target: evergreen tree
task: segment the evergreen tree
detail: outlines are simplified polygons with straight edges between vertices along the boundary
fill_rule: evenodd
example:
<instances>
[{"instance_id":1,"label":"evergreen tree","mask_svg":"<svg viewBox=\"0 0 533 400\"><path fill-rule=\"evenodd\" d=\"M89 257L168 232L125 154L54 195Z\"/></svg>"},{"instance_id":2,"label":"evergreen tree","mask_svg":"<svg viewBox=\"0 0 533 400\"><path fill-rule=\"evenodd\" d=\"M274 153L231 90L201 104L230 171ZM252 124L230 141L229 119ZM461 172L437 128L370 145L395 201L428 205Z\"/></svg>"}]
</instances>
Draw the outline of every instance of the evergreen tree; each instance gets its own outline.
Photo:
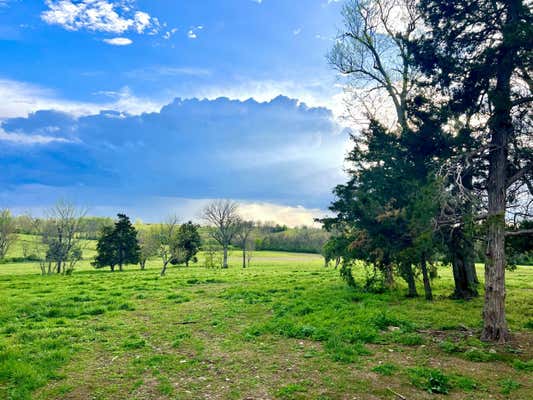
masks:
<instances>
[{"instance_id":1,"label":"evergreen tree","mask_svg":"<svg viewBox=\"0 0 533 400\"><path fill-rule=\"evenodd\" d=\"M201 243L201 238L199 232L199 225L193 224L190 220L189 222L181 225L178 231L177 243L181 250L182 257L185 264L188 268L190 261L197 262L196 256L200 249Z\"/></svg>"},{"instance_id":2,"label":"evergreen tree","mask_svg":"<svg viewBox=\"0 0 533 400\"><path fill-rule=\"evenodd\" d=\"M510 338L505 315L505 248L506 224L505 219L508 203L518 199L514 196L520 185L529 185L529 196L533 195L530 182L533 174L533 149L531 145L531 107L533 86L531 76L533 18L530 4L522 0L421 0L419 9L430 31L426 36L414 42L413 53L419 66L442 92L442 97L447 98L451 118L461 118L472 121L474 128L468 137L476 140L476 150L461 158L461 167L467 167L473 159L481 160L481 185L486 194L487 259L485 267L485 301L483 315L484 323L482 339L504 342Z\"/></svg>"},{"instance_id":3,"label":"evergreen tree","mask_svg":"<svg viewBox=\"0 0 533 400\"><path fill-rule=\"evenodd\" d=\"M122 272L124 264L135 264L139 262L140 256L140 248L137 237L137 232L135 228L131 223L130 219L125 214L118 214L118 219L115 223L113 228L106 227L102 230L102 234L97 244L97 255L93 264L98 268L106 266L110 266L113 272L114 268L117 264Z\"/></svg>"}]
</instances>

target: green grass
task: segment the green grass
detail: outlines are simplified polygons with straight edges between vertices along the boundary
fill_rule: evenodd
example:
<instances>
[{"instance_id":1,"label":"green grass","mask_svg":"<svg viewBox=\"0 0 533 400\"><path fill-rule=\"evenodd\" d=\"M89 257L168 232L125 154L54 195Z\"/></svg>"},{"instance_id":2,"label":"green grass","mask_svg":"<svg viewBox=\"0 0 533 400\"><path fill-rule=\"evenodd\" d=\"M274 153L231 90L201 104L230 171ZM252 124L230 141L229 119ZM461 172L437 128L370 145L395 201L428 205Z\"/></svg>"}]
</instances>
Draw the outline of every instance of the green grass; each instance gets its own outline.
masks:
<instances>
[{"instance_id":1,"label":"green grass","mask_svg":"<svg viewBox=\"0 0 533 400\"><path fill-rule=\"evenodd\" d=\"M210 270L197 266L186 268L171 267L164 278L159 277L160 261L151 260L145 272L131 265L122 273L93 269L86 258L72 276L40 276L36 263L7 263L0 266L0 399L195 399L209 396L226 399L259 398L301 399L336 399L369 396L390 400L392 390L409 398L428 399L445 392L449 399L517 398L531 398L531 341L533 268L521 267L508 274L507 314L510 326L518 341L504 347L491 346L476 339L481 326L482 298L467 302L450 300L446 297L452 290L451 270L442 267L434 283L435 301L404 298L405 288L400 281L397 291L378 295L354 291L346 287L333 269L325 269L320 256L294 253L256 252L250 269L240 269L240 253L233 252L229 270Z\"/></svg>"}]
</instances>

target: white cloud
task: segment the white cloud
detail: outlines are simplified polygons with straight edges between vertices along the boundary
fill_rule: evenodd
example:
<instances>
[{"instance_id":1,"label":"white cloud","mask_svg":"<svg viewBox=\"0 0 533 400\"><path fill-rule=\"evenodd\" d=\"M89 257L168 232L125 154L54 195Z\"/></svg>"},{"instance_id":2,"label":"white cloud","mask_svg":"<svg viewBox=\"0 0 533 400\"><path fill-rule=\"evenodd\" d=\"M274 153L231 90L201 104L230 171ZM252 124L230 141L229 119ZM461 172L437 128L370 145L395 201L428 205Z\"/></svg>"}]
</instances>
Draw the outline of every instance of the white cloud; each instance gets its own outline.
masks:
<instances>
[{"instance_id":1,"label":"white cloud","mask_svg":"<svg viewBox=\"0 0 533 400\"><path fill-rule=\"evenodd\" d=\"M159 28L159 23L157 19L152 17L146 12L136 11L132 14L132 9L121 2L112 2L105 0L86 0L75 2L71 0L47 0L46 3L48 10L44 11L41 15L42 20L49 24L55 25L59 25L68 30L75 31L84 29L97 32L107 32L120 34L132 29L138 33L144 33L146 29L151 29L157 31Z\"/></svg>"},{"instance_id":2,"label":"white cloud","mask_svg":"<svg viewBox=\"0 0 533 400\"><path fill-rule=\"evenodd\" d=\"M287 206L269 203L264 203L246 202L240 204L239 212L243 218L254 220L260 222L273 222L282 225L286 225L290 227L304 226L311 226L320 227L313 219L326 216L326 211L318 209L311 209L300 206Z\"/></svg>"},{"instance_id":3,"label":"white cloud","mask_svg":"<svg viewBox=\"0 0 533 400\"><path fill-rule=\"evenodd\" d=\"M0 142L7 142L15 144L24 145L42 145L51 143L56 142L67 143L72 141L65 138L43 135L36 135L34 134L30 135L22 133L14 132L9 133L5 132L1 127L0 129Z\"/></svg>"},{"instance_id":4,"label":"white cloud","mask_svg":"<svg viewBox=\"0 0 533 400\"><path fill-rule=\"evenodd\" d=\"M298 81L288 80L259 80L247 79L239 82L216 86L198 87L191 93L187 93L186 96L202 98L206 98L211 100L220 97L227 97L231 99L243 101L252 98L260 102L270 101L281 94L296 99L312 107L326 107L330 109L337 118L344 114L344 94L342 88L335 87L325 84L323 79L317 78L313 79Z\"/></svg>"},{"instance_id":5,"label":"white cloud","mask_svg":"<svg viewBox=\"0 0 533 400\"><path fill-rule=\"evenodd\" d=\"M171 99L171 97L161 99L161 101L150 99L137 97L126 87L119 91L100 93L97 94L104 94L108 101L98 102L82 102L65 99L52 90L23 82L16 81L0 78L0 98L8 99L11 101L0 102L0 120L15 117L23 117L32 112L40 110L56 110L70 113L77 116L96 114L101 110L115 110L121 112L126 112L132 114L139 114L145 112L159 111L163 105L168 103Z\"/></svg>"},{"instance_id":6,"label":"white cloud","mask_svg":"<svg viewBox=\"0 0 533 400\"><path fill-rule=\"evenodd\" d=\"M123 37L115 37L117 38L106 39L102 40L106 43L111 45L120 46L125 46L130 45L134 42L131 39Z\"/></svg>"},{"instance_id":7,"label":"white cloud","mask_svg":"<svg viewBox=\"0 0 533 400\"><path fill-rule=\"evenodd\" d=\"M198 26L191 28L187 33L188 38L191 39L195 39L198 37L197 34L198 31L203 29L204 28L202 25L198 25Z\"/></svg>"},{"instance_id":8,"label":"white cloud","mask_svg":"<svg viewBox=\"0 0 533 400\"><path fill-rule=\"evenodd\" d=\"M295 29L293 31L293 35L297 36L298 35L302 32L302 29L300 28Z\"/></svg>"},{"instance_id":9,"label":"white cloud","mask_svg":"<svg viewBox=\"0 0 533 400\"><path fill-rule=\"evenodd\" d=\"M163 38L167 40L171 38L178 30L178 28L174 28L166 32L165 33L163 36Z\"/></svg>"}]
</instances>

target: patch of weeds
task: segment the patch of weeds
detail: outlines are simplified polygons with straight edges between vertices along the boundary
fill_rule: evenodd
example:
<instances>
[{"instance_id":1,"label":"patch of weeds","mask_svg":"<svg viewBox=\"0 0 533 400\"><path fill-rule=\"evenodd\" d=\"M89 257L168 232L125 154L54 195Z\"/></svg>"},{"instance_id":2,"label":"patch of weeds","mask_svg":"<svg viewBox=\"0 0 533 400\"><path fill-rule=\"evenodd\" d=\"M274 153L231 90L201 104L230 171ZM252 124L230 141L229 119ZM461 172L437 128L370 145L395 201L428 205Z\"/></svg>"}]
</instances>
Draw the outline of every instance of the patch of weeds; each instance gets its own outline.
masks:
<instances>
[{"instance_id":1,"label":"patch of weeds","mask_svg":"<svg viewBox=\"0 0 533 400\"><path fill-rule=\"evenodd\" d=\"M122 343L122 347L129 350L138 349L145 347L146 343L144 339L140 338L129 338Z\"/></svg>"},{"instance_id":2,"label":"patch of weeds","mask_svg":"<svg viewBox=\"0 0 533 400\"><path fill-rule=\"evenodd\" d=\"M135 307L129 303L123 303L117 308L120 310L130 311L134 311L135 309Z\"/></svg>"},{"instance_id":3,"label":"patch of weeds","mask_svg":"<svg viewBox=\"0 0 533 400\"><path fill-rule=\"evenodd\" d=\"M227 300L233 300L242 301L248 304L254 304L271 302L272 300L270 296L267 293L253 290L233 289L235 290L228 290L223 293L221 297Z\"/></svg>"},{"instance_id":4,"label":"patch of weeds","mask_svg":"<svg viewBox=\"0 0 533 400\"><path fill-rule=\"evenodd\" d=\"M188 332L180 332L174 336L174 341L173 339L172 347L175 348L179 347L183 342L185 340L190 338L191 336L192 335Z\"/></svg>"},{"instance_id":5,"label":"patch of weeds","mask_svg":"<svg viewBox=\"0 0 533 400\"><path fill-rule=\"evenodd\" d=\"M210 284L217 284L226 283L226 281L225 280L210 278L205 280L205 283Z\"/></svg>"},{"instance_id":6,"label":"patch of weeds","mask_svg":"<svg viewBox=\"0 0 533 400\"><path fill-rule=\"evenodd\" d=\"M439 370L435 369L418 367L416 368L410 368L408 371L411 382L414 386L427 391L430 393L439 394L447 394L451 387L449 377Z\"/></svg>"},{"instance_id":7,"label":"patch of weeds","mask_svg":"<svg viewBox=\"0 0 533 400\"><path fill-rule=\"evenodd\" d=\"M303 386L299 384L289 384L279 389L276 393L277 396L284 399L294 399L296 394L299 393L303 393L307 391L307 389Z\"/></svg>"},{"instance_id":8,"label":"patch of weeds","mask_svg":"<svg viewBox=\"0 0 533 400\"><path fill-rule=\"evenodd\" d=\"M411 332L414 328L410 322L401 320L397 318L393 317L389 315L385 312L381 312L372 318L371 323L378 329L383 331L388 329L390 327L400 327L405 332Z\"/></svg>"},{"instance_id":9,"label":"patch of weeds","mask_svg":"<svg viewBox=\"0 0 533 400\"><path fill-rule=\"evenodd\" d=\"M522 361L519 359L515 359L513 362L513 367L518 371L533 372L533 359L531 360L526 361Z\"/></svg>"},{"instance_id":10,"label":"patch of weeds","mask_svg":"<svg viewBox=\"0 0 533 400\"><path fill-rule=\"evenodd\" d=\"M454 342L448 340L444 340L439 343L439 348L440 346L441 350L448 354L461 352L463 351L460 345Z\"/></svg>"},{"instance_id":11,"label":"patch of weeds","mask_svg":"<svg viewBox=\"0 0 533 400\"><path fill-rule=\"evenodd\" d=\"M398 333L400 334L396 335L395 342L401 344L408 346L412 346L421 345L425 343L424 339L420 334L414 333Z\"/></svg>"},{"instance_id":12,"label":"patch of weeds","mask_svg":"<svg viewBox=\"0 0 533 400\"><path fill-rule=\"evenodd\" d=\"M486 362L490 361L494 359L494 355L490 353L477 348L471 348L464 352L464 356L467 360L475 362Z\"/></svg>"},{"instance_id":13,"label":"patch of weeds","mask_svg":"<svg viewBox=\"0 0 533 400\"><path fill-rule=\"evenodd\" d=\"M174 389L168 378L164 377L160 377L159 379L159 383L157 388L160 393L167 396L171 396L173 394L174 390Z\"/></svg>"},{"instance_id":14,"label":"patch of weeds","mask_svg":"<svg viewBox=\"0 0 533 400\"><path fill-rule=\"evenodd\" d=\"M524 328L528 329L532 329L533 331L533 319L529 319L524 325Z\"/></svg>"},{"instance_id":15,"label":"patch of weeds","mask_svg":"<svg viewBox=\"0 0 533 400\"><path fill-rule=\"evenodd\" d=\"M519 389L521 387L520 383L517 382L510 378L506 378L508 379L504 379L499 382L499 385L501 388L500 392L505 395L509 395L512 391Z\"/></svg>"},{"instance_id":16,"label":"patch of weeds","mask_svg":"<svg viewBox=\"0 0 533 400\"><path fill-rule=\"evenodd\" d=\"M464 391L471 391L476 390L478 386L476 382L472 379L471 378L460 375L455 375L451 377L451 383L453 387L456 387L461 389Z\"/></svg>"},{"instance_id":17,"label":"patch of weeds","mask_svg":"<svg viewBox=\"0 0 533 400\"><path fill-rule=\"evenodd\" d=\"M175 293L168 295L166 298L170 300L174 300L174 303L180 304L181 303L189 302L190 300L191 299L183 295L176 293Z\"/></svg>"},{"instance_id":18,"label":"patch of weeds","mask_svg":"<svg viewBox=\"0 0 533 400\"><path fill-rule=\"evenodd\" d=\"M93 315L91 316L101 315L105 313L106 311L104 308L100 307L93 307L95 308L90 308L84 311L82 314L87 315Z\"/></svg>"},{"instance_id":19,"label":"patch of weeds","mask_svg":"<svg viewBox=\"0 0 533 400\"><path fill-rule=\"evenodd\" d=\"M359 360L359 356L368 355L372 353L367 349L365 348L363 343L347 343L337 336L333 336L325 343L324 348L334 361L345 363L353 363Z\"/></svg>"},{"instance_id":20,"label":"patch of weeds","mask_svg":"<svg viewBox=\"0 0 533 400\"><path fill-rule=\"evenodd\" d=\"M392 376L399 369L396 365L389 363L384 363L372 368L372 371L385 376Z\"/></svg>"}]
</instances>

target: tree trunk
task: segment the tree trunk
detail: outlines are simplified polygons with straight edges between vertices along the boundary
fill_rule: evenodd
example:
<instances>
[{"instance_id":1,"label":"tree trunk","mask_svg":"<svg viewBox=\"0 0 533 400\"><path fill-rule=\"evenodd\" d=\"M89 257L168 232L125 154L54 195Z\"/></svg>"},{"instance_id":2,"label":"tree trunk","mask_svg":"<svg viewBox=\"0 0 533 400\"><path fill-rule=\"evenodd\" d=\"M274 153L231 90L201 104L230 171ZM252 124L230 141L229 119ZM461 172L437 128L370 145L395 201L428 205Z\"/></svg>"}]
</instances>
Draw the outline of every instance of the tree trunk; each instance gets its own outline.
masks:
<instances>
[{"instance_id":1,"label":"tree trunk","mask_svg":"<svg viewBox=\"0 0 533 400\"><path fill-rule=\"evenodd\" d=\"M405 264L402 266L403 272L402 270L404 278L408 284L408 292L407 296L410 297L417 297L418 295L415 282L414 275L411 264Z\"/></svg>"},{"instance_id":2,"label":"tree trunk","mask_svg":"<svg viewBox=\"0 0 533 400\"><path fill-rule=\"evenodd\" d=\"M115 266L113 265L110 266L111 272L114 272L115 268Z\"/></svg>"},{"instance_id":3,"label":"tree trunk","mask_svg":"<svg viewBox=\"0 0 533 400\"><path fill-rule=\"evenodd\" d=\"M392 288L394 286L394 282L393 269L392 265L390 263L385 265L384 265L383 269L384 269L385 280L385 284L388 288Z\"/></svg>"},{"instance_id":4,"label":"tree trunk","mask_svg":"<svg viewBox=\"0 0 533 400\"><path fill-rule=\"evenodd\" d=\"M421 267L423 278L424 289L425 295L426 300L433 300L433 298L430 279L427 266L427 260L425 255L422 255L421 260Z\"/></svg>"},{"instance_id":5,"label":"tree trunk","mask_svg":"<svg viewBox=\"0 0 533 400\"><path fill-rule=\"evenodd\" d=\"M477 285L477 275L475 269L474 256L475 258L473 241L468 238L462 228L457 228L452 233L452 237L450 249L452 254L452 267L455 286L452 298L459 299L470 299L478 296Z\"/></svg>"},{"instance_id":6,"label":"tree trunk","mask_svg":"<svg viewBox=\"0 0 533 400\"><path fill-rule=\"evenodd\" d=\"M485 266L485 300L483 312L484 327L481 336L481 340L505 342L510 339L505 312L505 224L508 154L508 143L513 134L513 125L511 115L511 78L514 68L516 49L513 44L516 39L514 26L518 23L518 13L522 3L517 0L508 2L506 21L503 31L503 39L496 58L496 85L494 89L489 95L489 99L493 105L493 111L489 123L491 142L489 157L489 173L487 182L488 208L487 260Z\"/></svg>"},{"instance_id":7,"label":"tree trunk","mask_svg":"<svg viewBox=\"0 0 533 400\"><path fill-rule=\"evenodd\" d=\"M121 262L119 265L119 271L121 271L122 273L123 269L123 265Z\"/></svg>"},{"instance_id":8,"label":"tree trunk","mask_svg":"<svg viewBox=\"0 0 533 400\"><path fill-rule=\"evenodd\" d=\"M242 267L245 268L246 268L246 251L245 247L243 247L242 260Z\"/></svg>"},{"instance_id":9,"label":"tree trunk","mask_svg":"<svg viewBox=\"0 0 533 400\"><path fill-rule=\"evenodd\" d=\"M170 261L165 261L163 265L163 267L161 271L160 276L164 276L166 272L167 266L169 262Z\"/></svg>"},{"instance_id":10,"label":"tree trunk","mask_svg":"<svg viewBox=\"0 0 533 400\"><path fill-rule=\"evenodd\" d=\"M223 263L222 268L227 269L228 267L228 250L227 246L223 246Z\"/></svg>"},{"instance_id":11,"label":"tree trunk","mask_svg":"<svg viewBox=\"0 0 533 400\"><path fill-rule=\"evenodd\" d=\"M141 270L145 270L145 268L146 260L141 260L140 263L140 268Z\"/></svg>"}]
</instances>

